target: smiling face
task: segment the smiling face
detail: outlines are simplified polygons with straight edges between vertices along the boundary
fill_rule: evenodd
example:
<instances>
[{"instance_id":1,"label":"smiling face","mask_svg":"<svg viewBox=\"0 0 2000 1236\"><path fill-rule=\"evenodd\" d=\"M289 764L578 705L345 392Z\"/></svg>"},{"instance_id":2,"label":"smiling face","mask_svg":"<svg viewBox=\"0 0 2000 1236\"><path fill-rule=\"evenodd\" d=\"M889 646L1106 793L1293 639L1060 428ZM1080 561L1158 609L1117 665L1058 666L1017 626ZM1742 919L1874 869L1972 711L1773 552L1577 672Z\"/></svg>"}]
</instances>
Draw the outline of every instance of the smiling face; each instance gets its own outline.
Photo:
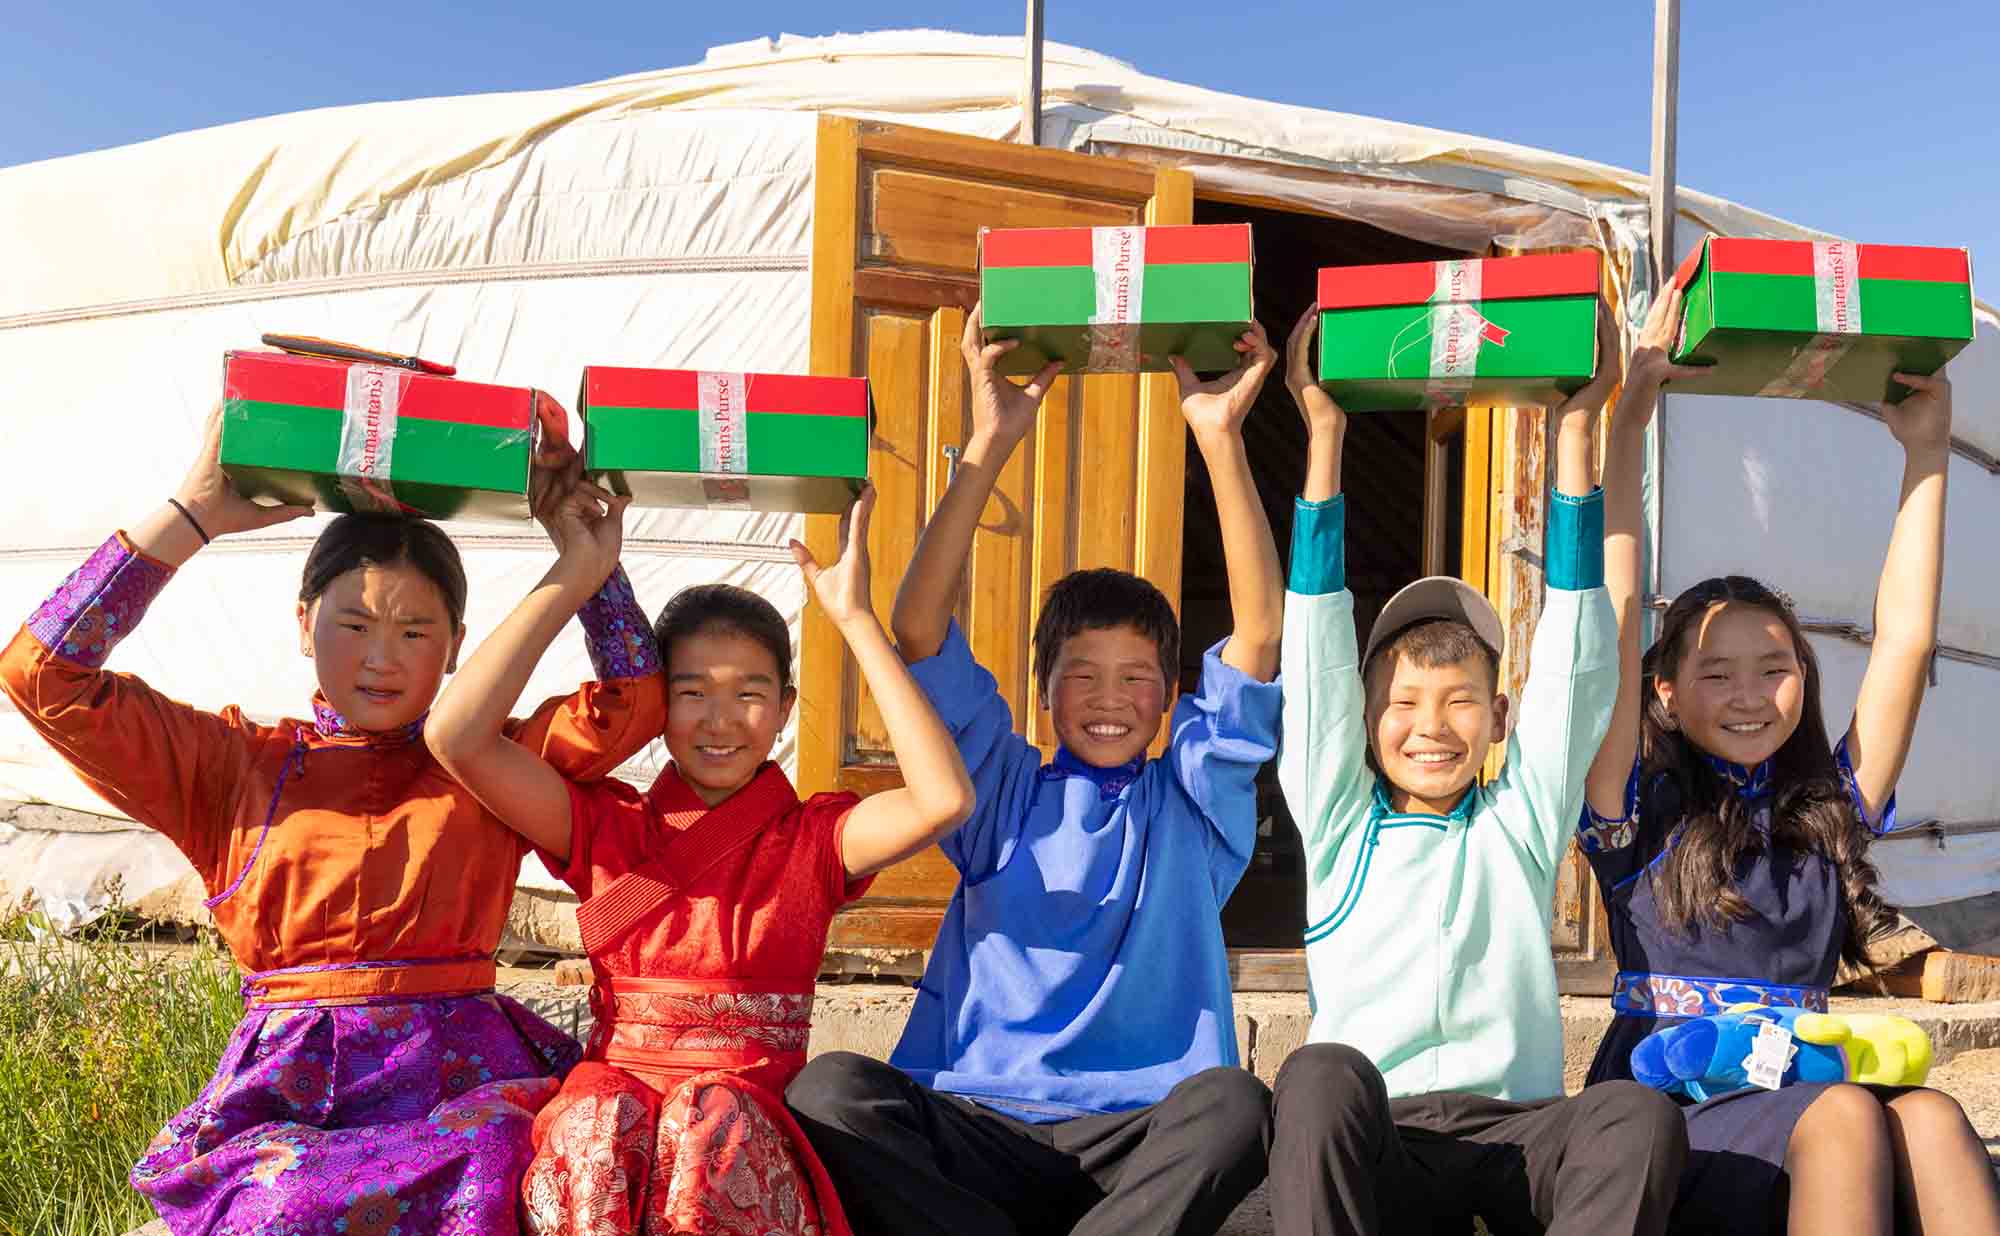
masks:
<instances>
[{"instance_id":1,"label":"smiling face","mask_svg":"<svg viewBox=\"0 0 2000 1236\"><path fill-rule=\"evenodd\" d=\"M1657 679L1654 686L1661 705L1693 745L1710 754L1746 767L1754 767L1775 754L1799 727L1804 713L1808 678L1785 622L1765 607L1738 602L1712 604L1696 621L1672 676Z\"/></svg>"},{"instance_id":2,"label":"smiling face","mask_svg":"<svg viewBox=\"0 0 2000 1236\"><path fill-rule=\"evenodd\" d=\"M1161 664L1159 644L1134 626L1122 625L1082 629L1066 638L1055 656L1043 700L1060 743L1074 756L1093 767L1116 768L1142 756L1158 732L1170 698Z\"/></svg>"},{"instance_id":3,"label":"smiling face","mask_svg":"<svg viewBox=\"0 0 2000 1236\"><path fill-rule=\"evenodd\" d=\"M1393 648L1377 656L1368 673L1366 720L1376 763L1391 786L1391 806L1396 811L1423 814L1448 814L1477 778L1492 744L1505 736L1509 701L1494 691L1492 670L1485 657L1477 655L1435 666L1423 666L1407 653Z\"/></svg>"},{"instance_id":4,"label":"smiling face","mask_svg":"<svg viewBox=\"0 0 2000 1236\"><path fill-rule=\"evenodd\" d=\"M385 565L367 564L338 575L319 596L298 606L302 651L313 659L321 692L351 728L369 732L390 732L418 720L433 703L444 675L453 668L464 628L453 624L443 591L424 573L405 561Z\"/></svg>"},{"instance_id":5,"label":"smiling face","mask_svg":"<svg viewBox=\"0 0 2000 1236\"><path fill-rule=\"evenodd\" d=\"M767 759L791 712L796 693L782 682L778 661L766 644L726 626L710 625L672 640L667 656L669 706L664 740L681 776L707 804L717 804L748 783Z\"/></svg>"}]
</instances>

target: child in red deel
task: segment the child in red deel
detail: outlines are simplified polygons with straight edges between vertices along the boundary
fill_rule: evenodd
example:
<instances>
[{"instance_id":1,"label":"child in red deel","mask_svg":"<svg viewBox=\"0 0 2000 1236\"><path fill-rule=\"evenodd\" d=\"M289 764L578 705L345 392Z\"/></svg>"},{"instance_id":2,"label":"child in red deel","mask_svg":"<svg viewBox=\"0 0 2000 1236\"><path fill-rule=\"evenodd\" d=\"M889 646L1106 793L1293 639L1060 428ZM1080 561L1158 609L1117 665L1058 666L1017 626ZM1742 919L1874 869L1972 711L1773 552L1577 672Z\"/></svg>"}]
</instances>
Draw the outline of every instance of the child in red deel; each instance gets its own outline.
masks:
<instances>
[{"instance_id":1,"label":"child in red deel","mask_svg":"<svg viewBox=\"0 0 2000 1236\"><path fill-rule=\"evenodd\" d=\"M973 789L950 739L871 611L866 535L874 491L865 490L843 529L843 556L824 570L794 541L805 580L844 636L880 711L906 785L862 800L846 792L800 800L769 754L795 703L788 627L770 603L740 588L714 584L684 590L663 609L652 632L635 631L665 668L669 702L664 738L673 762L648 792L614 781L581 785L499 735L500 707L517 695L548 643L617 561L623 500L579 482L552 524L562 551L554 568L451 683L425 732L437 756L501 819L530 839L581 899L577 918L595 973L596 1030L581 1062L533 1127L535 1155L524 1182L524 1226L541 1236L689 1232L841 1236L849 1230L831 1185L781 1099L786 1085L804 1064L815 980L832 914L866 889L871 874L924 848L971 813Z\"/></svg>"}]
</instances>

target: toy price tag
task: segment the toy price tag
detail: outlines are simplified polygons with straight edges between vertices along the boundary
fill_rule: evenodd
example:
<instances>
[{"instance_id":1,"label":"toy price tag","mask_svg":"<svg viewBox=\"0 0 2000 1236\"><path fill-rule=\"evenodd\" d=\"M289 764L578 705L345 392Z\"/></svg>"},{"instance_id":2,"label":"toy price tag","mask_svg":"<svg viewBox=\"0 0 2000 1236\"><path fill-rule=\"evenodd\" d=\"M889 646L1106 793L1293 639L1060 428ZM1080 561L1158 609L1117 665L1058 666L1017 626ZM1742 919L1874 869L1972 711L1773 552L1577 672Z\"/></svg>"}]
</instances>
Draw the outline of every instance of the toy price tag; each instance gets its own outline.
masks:
<instances>
[{"instance_id":1,"label":"toy price tag","mask_svg":"<svg viewBox=\"0 0 2000 1236\"><path fill-rule=\"evenodd\" d=\"M1792 1033L1782 1026L1767 1022L1760 1027L1749 1055L1742 1061L1749 1084L1769 1090L1776 1090L1782 1086L1784 1075L1798 1051Z\"/></svg>"}]
</instances>

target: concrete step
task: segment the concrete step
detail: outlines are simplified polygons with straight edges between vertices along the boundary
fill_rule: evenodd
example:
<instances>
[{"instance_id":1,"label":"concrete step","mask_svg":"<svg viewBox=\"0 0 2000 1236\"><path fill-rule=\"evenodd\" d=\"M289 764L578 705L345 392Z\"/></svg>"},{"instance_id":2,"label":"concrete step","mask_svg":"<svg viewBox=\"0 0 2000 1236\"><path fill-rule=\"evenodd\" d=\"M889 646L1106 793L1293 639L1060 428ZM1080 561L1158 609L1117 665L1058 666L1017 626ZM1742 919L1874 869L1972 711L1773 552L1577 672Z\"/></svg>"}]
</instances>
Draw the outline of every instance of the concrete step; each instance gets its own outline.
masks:
<instances>
[{"instance_id":1,"label":"concrete step","mask_svg":"<svg viewBox=\"0 0 2000 1236\"><path fill-rule=\"evenodd\" d=\"M885 1060L894 1048L912 1005L915 990L900 983L821 984L814 1008L811 1053L843 1049ZM1242 992L1235 997L1236 1033L1240 1058L1246 1067L1270 1085L1284 1059L1306 1041L1311 1016L1305 993ZM2000 1002L1954 1005L1933 1004L1917 999L1834 997L1833 1012L1897 1013L1918 1023L1930 1035L1935 1051L1934 1065L1942 1066L1963 1051L2000 1047ZM543 971L511 970L503 972L501 988L580 1040L587 1036L591 1022L585 988L555 986ZM1599 1040L1612 1019L1606 1000L1565 996L1563 1004L1565 1079L1570 1092L1580 1089Z\"/></svg>"}]
</instances>

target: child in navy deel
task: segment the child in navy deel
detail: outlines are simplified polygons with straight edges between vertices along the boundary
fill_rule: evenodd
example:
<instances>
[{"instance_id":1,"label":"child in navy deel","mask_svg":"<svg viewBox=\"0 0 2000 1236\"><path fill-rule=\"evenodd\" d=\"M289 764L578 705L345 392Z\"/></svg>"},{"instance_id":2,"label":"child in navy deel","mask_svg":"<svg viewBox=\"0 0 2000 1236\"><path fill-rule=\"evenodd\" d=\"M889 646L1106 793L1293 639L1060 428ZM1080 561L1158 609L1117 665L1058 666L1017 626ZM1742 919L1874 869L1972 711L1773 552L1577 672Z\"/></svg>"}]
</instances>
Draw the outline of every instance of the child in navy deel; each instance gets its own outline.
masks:
<instances>
[{"instance_id":1,"label":"child in navy deel","mask_svg":"<svg viewBox=\"0 0 2000 1236\"><path fill-rule=\"evenodd\" d=\"M1075 571L1050 587L1034 632L1035 684L1061 746L1050 763L1018 733L1003 695L954 620L963 568L1000 469L1034 424L1055 366L1019 387L993 373L1011 343L982 344L976 311L961 344L973 377L974 428L953 480L928 525L898 595L891 624L903 655L956 739L979 796L974 816L941 844L961 874L903 1036L889 1064L845 1052L819 1056L793 1081L786 1096L835 1180L856 1230L904 1235L1011 1236L1018 1232L1213 1234L1264 1175L1269 1145L1269 1090L1239 1065L1220 909L1250 862L1256 835L1254 776L1277 748L1282 583L1273 538L1252 477L1240 430L1276 357L1259 327L1237 342L1244 364L1203 384L1175 357L1184 414L1213 481L1230 583L1234 632L1205 654L1199 690L1173 704L1180 632L1170 601L1145 579L1110 569ZM1146 758L1171 703L1171 733L1164 755Z\"/></svg>"},{"instance_id":2,"label":"child in navy deel","mask_svg":"<svg viewBox=\"0 0 2000 1236\"><path fill-rule=\"evenodd\" d=\"M1831 742L1823 713L1821 666L1789 599L1751 577L1719 575L1682 590L1661 618L1656 639L1642 658L1639 631L1646 429L1662 384L1696 371L1669 363L1681 294L1669 288L1644 328L1607 442L1606 577L1617 613L1624 682L1608 732L1589 772L1581 840L1603 892L1617 964L1612 1019L1588 1076L1592 1084L1632 1076L1631 1053L1650 1033L1742 1003L1823 1011L1840 962L1865 963L1864 944L1890 914L1877 892L1870 843L1896 827L1894 789L1912 746L1939 622L1952 405L1946 377L1896 373L1909 395L1879 412L1904 454L1900 489L1876 596L1875 627L1848 728ZM1930 1088L1793 1082L1774 1090L1754 1086L1684 1106L1690 1151L1674 1212L1675 1231L1742 1233L2000 1232L2000 1198L1982 1141L1954 1099ZM1839 502L1888 504L1877 494L1841 494Z\"/></svg>"}]
</instances>

